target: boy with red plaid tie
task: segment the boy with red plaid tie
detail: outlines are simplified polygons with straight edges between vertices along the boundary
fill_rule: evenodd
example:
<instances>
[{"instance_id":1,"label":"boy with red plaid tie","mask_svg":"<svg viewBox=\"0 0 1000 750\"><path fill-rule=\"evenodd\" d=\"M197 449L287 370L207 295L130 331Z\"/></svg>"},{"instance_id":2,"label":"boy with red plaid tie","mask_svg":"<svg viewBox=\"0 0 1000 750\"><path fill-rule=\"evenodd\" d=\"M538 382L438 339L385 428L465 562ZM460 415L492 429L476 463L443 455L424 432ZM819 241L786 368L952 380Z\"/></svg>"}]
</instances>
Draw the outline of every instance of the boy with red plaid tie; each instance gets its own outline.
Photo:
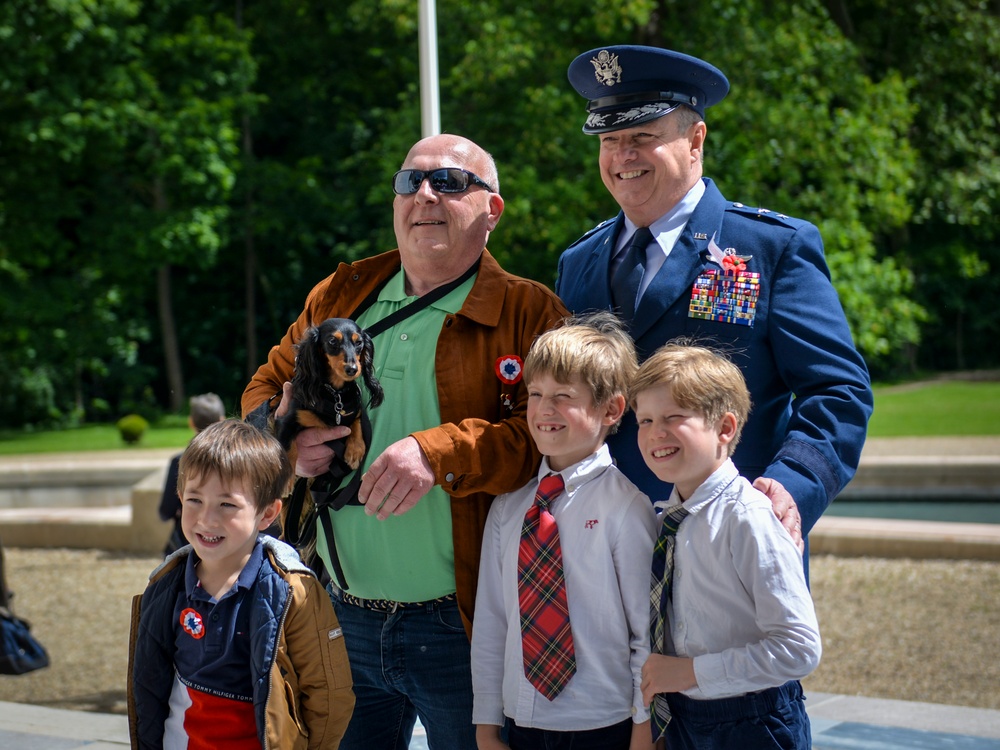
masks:
<instances>
[{"instance_id":1,"label":"boy with red plaid tie","mask_svg":"<svg viewBox=\"0 0 1000 750\"><path fill-rule=\"evenodd\" d=\"M650 501L613 464L604 438L616 428L626 408L627 386L637 367L633 344L613 314L600 312L543 334L530 349L522 372L528 390L527 420L530 433L543 457L537 477L519 490L495 498L485 528L472 640L473 714L479 749L510 747L519 750L571 746L575 749L634 750L651 747L648 710L642 705L641 668L649 653L649 565L657 522Z\"/></svg>"}]
</instances>

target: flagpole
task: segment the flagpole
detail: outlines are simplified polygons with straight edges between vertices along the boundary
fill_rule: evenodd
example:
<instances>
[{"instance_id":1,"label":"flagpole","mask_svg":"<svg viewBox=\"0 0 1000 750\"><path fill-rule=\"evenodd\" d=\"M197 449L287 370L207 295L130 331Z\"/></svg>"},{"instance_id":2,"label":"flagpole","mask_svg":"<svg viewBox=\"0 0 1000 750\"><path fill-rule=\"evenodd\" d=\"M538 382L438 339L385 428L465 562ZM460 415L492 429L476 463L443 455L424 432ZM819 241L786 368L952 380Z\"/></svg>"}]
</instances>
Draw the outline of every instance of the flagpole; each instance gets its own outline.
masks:
<instances>
[{"instance_id":1,"label":"flagpole","mask_svg":"<svg viewBox=\"0 0 1000 750\"><path fill-rule=\"evenodd\" d=\"M422 138L441 133L440 117L436 17L435 0L419 0L418 32L419 38L420 97L421 107L421 126Z\"/></svg>"}]
</instances>

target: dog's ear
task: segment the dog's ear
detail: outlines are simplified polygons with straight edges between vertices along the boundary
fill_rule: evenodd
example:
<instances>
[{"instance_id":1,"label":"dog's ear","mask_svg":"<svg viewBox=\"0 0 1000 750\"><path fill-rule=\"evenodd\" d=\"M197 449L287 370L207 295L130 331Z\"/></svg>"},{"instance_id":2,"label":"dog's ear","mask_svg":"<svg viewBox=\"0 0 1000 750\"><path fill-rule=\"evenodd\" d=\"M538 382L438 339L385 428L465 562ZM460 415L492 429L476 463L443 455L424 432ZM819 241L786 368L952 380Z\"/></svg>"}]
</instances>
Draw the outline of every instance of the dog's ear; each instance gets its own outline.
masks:
<instances>
[{"instance_id":1,"label":"dog's ear","mask_svg":"<svg viewBox=\"0 0 1000 750\"><path fill-rule=\"evenodd\" d=\"M365 384L370 394L369 403L369 407L374 408L380 406L384 399L384 391L379 381L374 373L374 346L372 338L366 331L362 330L361 334L363 342L362 373Z\"/></svg>"},{"instance_id":2,"label":"dog's ear","mask_svg":"<svg viewBox=\"0 0 1000 750\"><path fill-rule=\"evenodd\" d=\"M325 371L326 363L320 343L320 335L318 326L312 326L304 333L297 347L297 354L295 368L295 378L301 382L302 392L298 396L308 398L311 403L320 391L325 380Z\"/></svg>"}]
</instances>

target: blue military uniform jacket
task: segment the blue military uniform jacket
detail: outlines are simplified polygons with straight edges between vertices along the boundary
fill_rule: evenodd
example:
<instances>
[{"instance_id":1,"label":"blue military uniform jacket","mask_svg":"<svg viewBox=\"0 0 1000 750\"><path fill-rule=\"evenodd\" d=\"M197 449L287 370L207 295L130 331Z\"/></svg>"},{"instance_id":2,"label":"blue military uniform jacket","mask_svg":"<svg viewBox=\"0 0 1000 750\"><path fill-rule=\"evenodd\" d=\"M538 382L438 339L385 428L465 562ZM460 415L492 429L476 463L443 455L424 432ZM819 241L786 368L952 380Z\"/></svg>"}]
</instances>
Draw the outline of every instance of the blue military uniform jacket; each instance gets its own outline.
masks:
<instances>
[{"instance_id":1,"label":"blue military uniform jacket","mask_svg":"<svg viewBox=\"0 0 1000 750\"><path fill-rule=\"evenodd\" d=\"M825 261L820 234L814 225L774 212L727 202L711 180L705 179L706 190L667 260L641 298L631 330L641 361L670 339L683 335L726 352L744 373L753 401L752 413L733 458L740 472L752 480L763 475L781 482L797 502L806 534L856 471L873 403L867 366L856 350ZM612 308L609 263L625 217L621 215L601 224L565 251L559 261L556 292L573 313ZM636 449L637 426L630 412L618 433L608 440L619 467L653 500L666 500L671 486L656 479ZM711 259L709 244L713 237L716 245L747 259L745 273L722 278L720 265Z\"/></svg>"}]
</instances>

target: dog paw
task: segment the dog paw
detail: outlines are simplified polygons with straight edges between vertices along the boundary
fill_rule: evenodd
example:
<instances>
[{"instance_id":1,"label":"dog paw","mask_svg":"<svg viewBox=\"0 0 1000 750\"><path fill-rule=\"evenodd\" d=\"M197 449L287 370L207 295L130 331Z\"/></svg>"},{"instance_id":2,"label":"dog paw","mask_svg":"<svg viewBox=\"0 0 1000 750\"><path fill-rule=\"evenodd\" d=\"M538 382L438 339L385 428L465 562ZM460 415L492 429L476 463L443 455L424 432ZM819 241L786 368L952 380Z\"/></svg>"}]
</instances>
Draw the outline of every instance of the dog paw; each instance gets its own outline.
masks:
<instances>
[{"instance_id":1,"label":"dog paw","mask_svg":"<svg viewBox=\"0 0 1000 750\"><path fill-rule=\"evenodd\" d=\"M344 454L344 461L352 470L356 470L360 465L365 453L364 444L356 445L349 441Z\"/></svg>"}]
</instances>

